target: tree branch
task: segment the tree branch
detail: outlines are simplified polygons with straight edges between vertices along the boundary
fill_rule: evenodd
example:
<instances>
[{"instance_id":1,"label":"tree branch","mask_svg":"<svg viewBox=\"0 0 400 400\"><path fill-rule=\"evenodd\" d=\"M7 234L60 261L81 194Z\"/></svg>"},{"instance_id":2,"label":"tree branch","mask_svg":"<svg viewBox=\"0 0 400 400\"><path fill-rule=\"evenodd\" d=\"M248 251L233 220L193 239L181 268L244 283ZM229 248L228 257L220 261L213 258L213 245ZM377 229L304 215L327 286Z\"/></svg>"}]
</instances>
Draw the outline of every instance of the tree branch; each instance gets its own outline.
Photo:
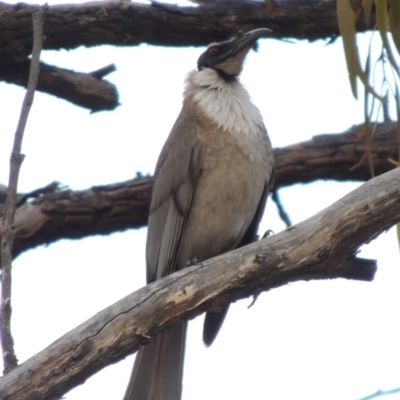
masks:
<instances>
[{"instance_id":1,"label":"tree branch","mask_svg":"<svg viewBox=\"0 0 400 400\"><path fill-rule=\"evenodd\" d=\"M12 277L11 272L12 256L12 252L14 237L14 219L16 207L17 191L19 172L24 156L21 152L22 142L25 129L30 110L33 103L34 95L38 80L40 69L39 63L43 40L43 23L47 6L34 8L31 16L33 28L33 42L32 59L30 65L29 80L26 94L22 106L20 116L14 138L14 142L10 160L10 169L9 182L2 221L2 227L1 248L1 309L0 334L3 359L4 373L7 373L18 365L18 361L14 349L14 342L11 331L11 315L12 311L11 302L11 287Z\"/></svg>"},{"instance_id":2,"label":"tree branch","mask_svg":"<svg viewBox=\"0 0 400 400\"><path fill-rule=\"evenodd\" d=\"M127 1L97 1L81 4L51 5L44 27L45 39L44 48L53 50L74 49L80 46L92 47L100 45L133 46L143 43L165 46L203 46L215 41L221 41L240 30L244 31L267 26L273 30L271 37L280 39L289 38L314 40L324 38L334 38L339 35L336 12L335 1L317 0L291 0L283 2L275 2L271 10L262 2L244 0L236 1L226 1L208 2L197 7L185 7L157 2L146 4ZM32 46L32 29L30 23L30 16L34 6L22 3L11 5L0 2L0 80L25 86L27 81L28 59ZM111 110L118 106L118 96L114 85L91 74L85 74L43 64L38 89L65 99L93 111ZM357 28L360 32L368 29L361 16ZM376 24L371 20L371 28Z\"/></svg>"},{"instance_id":3,"label":"tree branch","mask_svg":"<svg viewBox=\"0 0 400 400\"><path fill-rule=\"evenodd\" d=\"M48 244L61 239L80 239L89 235L107 234L132 228L140 228L146 225L153 182L151 177L139 177L129 181L107 186L95 187L83 191L59 190L56 185L51 186L52 190L43 192L20 195L16 217L16 229L13 253L14 257L27 250L39 245ZM332 179L342 181L367 181L370 177L368 162L366 161L356 169L349 170L359 162L366 150L364 142L357 137L362 126L356 126L343 134L317 136L309 141L275 150L276 176L275 189L294 184L308 182L320 179ZM396 125L392 123L378 124L372 143L374 164L377 175L390 170L394 167L387 159L397 157ZM2 196L0 191L0 214L1 210Z\"/></svg>"},{"instance_id":4,"label":"tree branch","mask_svg":"<svg viewBox=\"0 0 400 400\"><path fill-rule=\"evenodd\" d=\"M124 230L134 227L138 228L146 226L153 182L152 178L137 178L127 182L101 187L96 187L83 191L62 190L51 194L43 195L33 201L27 202L18 208L15 220L16 232L16 239L14 249L14 257L29 248L63 238L78 239L89 235L102 234L108 234L112 232Z\"/></svg>"},{"instance_id":5,"label":"tree branch","mask_svg":"<svg viewBox=\"0 0 400 400\"><path fill-rule=\"evenodd\" d=\"M78 106L90 109L92 112L115 109L118 105L118 93L115 85L106 80L101 79L106 75L116 70L114 65L107 66L99 70L88 73L77 72L41 63L41 72L38 83L37 89L41 91L67 100ZM0 80L26 87L29 72L30 60L26 59L19 61L13 59L1 60L0 76Z\"/></svg>"},{"instance_id":6,"label":"tree branch","mask_svg":"<svg viewBox=\"0 0 400 400\"><path fill-rule=\"evenodd\" d=\"M197 7L185 7L157 2L146 4L127 1L97 1L80 4L51 5L44 27L44 32L47 37L44 49L73 49L83 45L87 47L102 45L131 46L143 43L165 46L203 46L215 41L221 41L239 30L245 31L262 27L268 27L273 30L272 38L290 38L314 40L339 36L335 1L317 0L291 0L283 2L276 2L274 10L269 10L263 2L245 1L224 1L210 2ZM32 31L29 22L29 16L33 6L21 3L14 5L0 3L0 21L2 28L0 35L0 59L2 53L28 55L31 49ZM366 27L364 20L360 17L357 29L361 32L374 27L375 22L371 21L370 28Z\"/></svg>"},{"instance_id":7,"label":"tree branch","mask_svg":"<svg viewBox=\"0 0 400 400\"><path fill-rule=\"evenodd\" d=\"M4 377L0 379L0 398L7 400L42 400L58 398L99 370L124 358L164 330L198 315L206 310L216 310L230 302L295 281L344 277L354 277L372 281L376 267L375 261L356 259L355 255L359 247L400 220L400 168L369 181L313 217L276 235L180 271L155 282L135 292L99 313L55 342Z\"/></svg>"},{"instance_id":8,"label":"tree branch","mask_svg":"<svg viewBox=\"0 0 400 400\"><path fill-rule=\"evenodd\" d=\"M371 178L370 169L367 158L359 167L354 168L363 157L366 151L365 141L359 136L364 125L355 125L346 132L341 134L324 134L313 137L311 140L283 148L277 148L274 153L276 162L277 176L275 184L275 189L298 183L308 183L318 179L327 180L350 181L365 181ZM397 159L398 155L397 148L396 123L379 123L371 143L375 174L379 175L394 168L388 160L390 158Z\"/></svg>"}]
</instances>

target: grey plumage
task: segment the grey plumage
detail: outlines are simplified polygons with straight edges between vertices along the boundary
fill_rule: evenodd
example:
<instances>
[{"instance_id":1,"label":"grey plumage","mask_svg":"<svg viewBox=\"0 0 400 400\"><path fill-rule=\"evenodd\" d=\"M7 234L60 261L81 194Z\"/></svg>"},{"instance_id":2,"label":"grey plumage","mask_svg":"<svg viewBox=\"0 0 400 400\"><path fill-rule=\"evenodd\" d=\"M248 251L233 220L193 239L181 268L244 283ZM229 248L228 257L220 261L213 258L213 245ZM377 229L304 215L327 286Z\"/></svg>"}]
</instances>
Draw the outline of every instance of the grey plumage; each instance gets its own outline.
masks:
<instances>
[{"instance_id":1,"label":"grey plumage","mask_svg":"<svg viewBox=\"0 0 400 400\"><path fill-rule=\"evenodd\" d=\"M240 34L228 41L211 45L200 58L198 64L199 71L193 71L188 75L182 110L161 152L155 171L155 181L150 209L146 250L147 280L151 282L183 268L194 258L204 260L249 243L255 239L267 196L273 181L273 159L271 145L259 111L251 102L248 94L236 79L241 70L245 56L256 40L267 33L266 28ZM181 396L186 323L160 334L138 352L131 378L124 400L179 400ZM203 339L207 346L213 342L227 312L227 308L218 312L207 313L204 329Z\"/></svg>"}]
</instances>

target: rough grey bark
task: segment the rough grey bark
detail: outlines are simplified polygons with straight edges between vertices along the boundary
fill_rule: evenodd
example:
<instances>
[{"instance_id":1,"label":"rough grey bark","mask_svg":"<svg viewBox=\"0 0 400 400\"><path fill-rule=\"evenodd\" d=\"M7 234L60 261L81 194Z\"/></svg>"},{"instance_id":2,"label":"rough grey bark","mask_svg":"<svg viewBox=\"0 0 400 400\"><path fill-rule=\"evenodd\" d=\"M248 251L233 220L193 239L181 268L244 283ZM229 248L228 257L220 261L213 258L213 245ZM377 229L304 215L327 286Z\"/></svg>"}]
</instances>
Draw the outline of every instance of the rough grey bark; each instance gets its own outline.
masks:
<instances>
[{"instance_id":1,"label":"rough grey bark","mask_svg":"<svg viewBox=\"0 0 400 400\"><path fill-rule=\"evenodd\" d=\"M335 0L292 0L280 2L271 2L271 6L264 2L240 0L234 1L202 2L199 7L185 7L157 2L150 4L144 4L127 1L101 1L76 4L50 6L43 32L47 36L43 48L52 50L67 49L74 49L80 46L90 47L99 45L132 46L144 43L165 46L204 46L211 42L225 39L239 30L249 30L261 27L267 27L273 30L272 38L289 38L315 40L328 38L333 39L339 36ZM26 63L32 47L32 29L30 23L33 6L21 3L11 5L0 2L0 80L26 86L27 78L27 70ZM114 86L101 78L93 79L93 74L76 73L53 66L42 65L44 73L39 82L39 89L72 102L77 105L96 111L113 109L118 106L118 95ZM374 26L373 18L368 29L361 17L357 26L358 31L369 29ZM86 85L81 87L82 80Z\"/></svg>"},{"instance_id":2,"label":"rough grey bark","mask_svg":"<svg viewBox=\"0 0 400 400\"><path fill-rule=\"evenodd\" d=\"M138 228L145 226L147 222L152 186L152 178L137 178L127 182L101 187L93 187L84 191L58 190L58 185L52 185L53 193L41 194L40 190L32 195L20 196L20 202L15 218L15 237L13 251L14 257L30 248L64 238L77 239L90 235L107 234L117 231L121 231L134 227ZM38 197L32 201L32 197Z\"/></svg>"},{"instance_id":3,"label":"rough grey bark","mask_svg":"<svg viewBox=\"0 0 400 400\"><path fill-rule=\"evenodd\" d=\"M271 8L263 2L245 1L221 1L205 3L197 7L186 7L156 2L145 4L126 1L97 1L80 4L60 5L51 6L47 16L44 31L47 37L44 49L73 49L83 45L88 47L106 44L118 46L130 46L142 43L165 46L203 46L215 41L223 40L240 29L244 31L262 27L267 27L273 30L272 37L279 39L290 38L314 40L318 39L333 38L339 35L336 12L336 2L332 0L294 0L275 2ZM32 31L29 21L33 6L20 3L13 5L0 3L1 22L0 45L1 53L28 55L31 49L32 39ZM361 31L368 29L361 17L357 29ZM372 19L369 30L375 25Z\"/></svg>"},{"instance_id":4,"label":"rough grey bark","mask_svg":"<svg viewBox=\"0 0 400 400\"><path fill-rule=\"evenodd\" d=\"M52 66L42 62L40 64L41 72L38 83L37 90L65 99L78 106L89 109L93 112L115 109L118 105L118 92L116 86L102 78L110 73L116 70L115 66L111 65L90 73L83 73ZM30 62L28 58L23 60L0 61L0 79L6 82L26 87Z\"/></svg>"},{"instance_id":5,"label":"rough grey bark","mask_svg":"<svg viewBox=\"0 0 400 400\"><path fill-rule=\"evenodd\" d=\"M372 280L376 269L375 261L356 258L356 253L359 247L400 220L400 169L396 169L369 181L313 217L276 235L170 275L135 292L99 313L0 379L0 398L4 400L39 400L56 399L107 365L118 361L135 351L152 337L166 329L198 315L206 310L215 310L230 302L299 280L341 278Z\"/></svg>"},{"instance_id":6,"label":"rough grey bark","mask_svg":"<svg viewBox=\"0 0 400 400\"><path fill-rule=\"evenodd\" d=\"M274 153L277 164L277 177L275 185L276 189L298 183L308 183L319 179L326 180L349 181L365 181L371 178L370 166L366 157L362 163L356 167L363 158L367 151L365 141L360 134L364 125L355 125L346 132L335 134L322 134L314 137L308 141L282 148L277 148ZM377 124L372 140L373 167L376 176L395 168L389 159L398 159L398 146L396 124L391 122Z\"/></svg>"},{"instance_id":7,"label":"rough grey bark","mask_svg":"<svg viewBox=\"0 0 400 400\"><path fill-rule=\"evenodd\" d=\"M129 181L100 187L94 187L84 191L60 190L56 184L37 190L30 194L20 195L16 217L16 227L14 247L14 257L27 250L39 245L51 243L60 239L80 239L89 235L106 234L131 228L140 228L146 226L153 182L151 177L139 177ZM362 158L366 150L363 140L357 139L362 126L355 126L345 133L332 135L319 135L305 142L283 148L275 149L276 173L275 189L298 183L305 183L320 179L346 181L365 181L371 178L369 166L366 159L358 168L351 170ZM381 174L395 167L387 159L397 157L396 125L392 123L378 124L372 143L375 174ZM3 199L0 191L0 213Z\"/></svg>"}]
</instances>

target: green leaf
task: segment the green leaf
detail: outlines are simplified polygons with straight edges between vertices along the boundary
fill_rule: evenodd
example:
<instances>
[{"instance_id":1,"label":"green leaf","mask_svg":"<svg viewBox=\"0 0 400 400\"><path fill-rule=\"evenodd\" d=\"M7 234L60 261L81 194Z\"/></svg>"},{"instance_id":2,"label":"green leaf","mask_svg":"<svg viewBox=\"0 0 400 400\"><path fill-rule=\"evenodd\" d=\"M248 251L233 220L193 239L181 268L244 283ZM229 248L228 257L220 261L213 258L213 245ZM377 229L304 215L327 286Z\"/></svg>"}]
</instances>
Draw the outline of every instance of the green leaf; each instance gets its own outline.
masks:
<instances>
[{"instance_id":1,"label":"green leaf","mask_svg":"<svg viewBox=\"0 0 400 400\"><path fill-rule=\"evenodd\" d=\"M354 12L354 13L358 14L361 10L362 8L362 4L363 0L349 0L350 5Z\"/></svg>"},{"instance_id":2,"label":"green leaf","mask_svg":"<svg viewBox=\"0 0 400 400\"><path fill-rule=\"evenodd\" d=\"M368 26L369 24L371 12L374 1L375 0L363 0L362 3L362 7L364 11L364 17L366 25Z\"/></svg>"},{"instance_id":3,"label":"green leaf","mask_svg":"<svg viewBox=\"0 0 400 400\"><path fill-rule=\"evenodd\" d=\"M349 78L353 94L356 99L358 98L357 91L357 77L359 77L368 92L381 101L385 101L374 89L369 83L367 76L362 69L357 44L355 22L358 16L358 14L354 12L348 0L337 0L337 9L339 29L342 36L346 61L349 74Z\"/></svg>"},{"instance_id":4,"label":"green leaf","mask_svg":"<svg viewBox=\"0 0 400 400\"><path fill-rule=\"evenodd\" d=\"M380 34L384 49L385 49L387 57L394 70L400 78L400 70L393 53L391 45L388 39L387 33L390 29L389 18L387 10L387 4L386 0L375 0L376 4L376 17L378 25L378 29Z\"/></svg>"},{"instance_id":5,"label":"green leaf","mask_svg":"<svg viewBox=\"0 0 400 400\"><path fill-rule=\"evenodd\" d=\"M376 8L376 16L378 27L379 32L382 34L382 33L386 33L389 29L388 24L388 22L386 18L386 9L387 7L386 0L375 0Z\"/></svg>"},{"instance_id":6,"label":"green leaf","mask_svg":"<svg viewBox=\"0 0 400 400\"><path fill-rule=\"evenodd\" d=\"M349 79L354 97L357 99L357 77L361 71L358 50L356 40L356 33L355 22L357 15L353 10L348 0L337 0L337 9L339 30L343 40L344 49L347 66L349 74Z\"/></svg>"}]
</instances>

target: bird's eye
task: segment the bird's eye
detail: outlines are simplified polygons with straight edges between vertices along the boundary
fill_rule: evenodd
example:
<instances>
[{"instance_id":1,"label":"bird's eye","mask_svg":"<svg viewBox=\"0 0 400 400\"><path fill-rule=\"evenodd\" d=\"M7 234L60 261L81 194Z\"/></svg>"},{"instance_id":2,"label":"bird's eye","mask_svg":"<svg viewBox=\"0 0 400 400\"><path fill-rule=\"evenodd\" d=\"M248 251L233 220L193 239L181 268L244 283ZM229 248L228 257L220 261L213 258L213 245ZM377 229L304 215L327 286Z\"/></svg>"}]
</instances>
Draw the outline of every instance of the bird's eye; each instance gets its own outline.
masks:
<instances>
[{"instance_id":1,"label":"bird's eye","mask_svg":"<svg viewBox=\"0 0 400 400\"><path fill-rule=\"evenodd\" d=\"M217 47L213 47L209 48L207 52L209 54L207 55L213 56L217 55L219 52L219 48Z\"/></svg>"}]
</instances>

